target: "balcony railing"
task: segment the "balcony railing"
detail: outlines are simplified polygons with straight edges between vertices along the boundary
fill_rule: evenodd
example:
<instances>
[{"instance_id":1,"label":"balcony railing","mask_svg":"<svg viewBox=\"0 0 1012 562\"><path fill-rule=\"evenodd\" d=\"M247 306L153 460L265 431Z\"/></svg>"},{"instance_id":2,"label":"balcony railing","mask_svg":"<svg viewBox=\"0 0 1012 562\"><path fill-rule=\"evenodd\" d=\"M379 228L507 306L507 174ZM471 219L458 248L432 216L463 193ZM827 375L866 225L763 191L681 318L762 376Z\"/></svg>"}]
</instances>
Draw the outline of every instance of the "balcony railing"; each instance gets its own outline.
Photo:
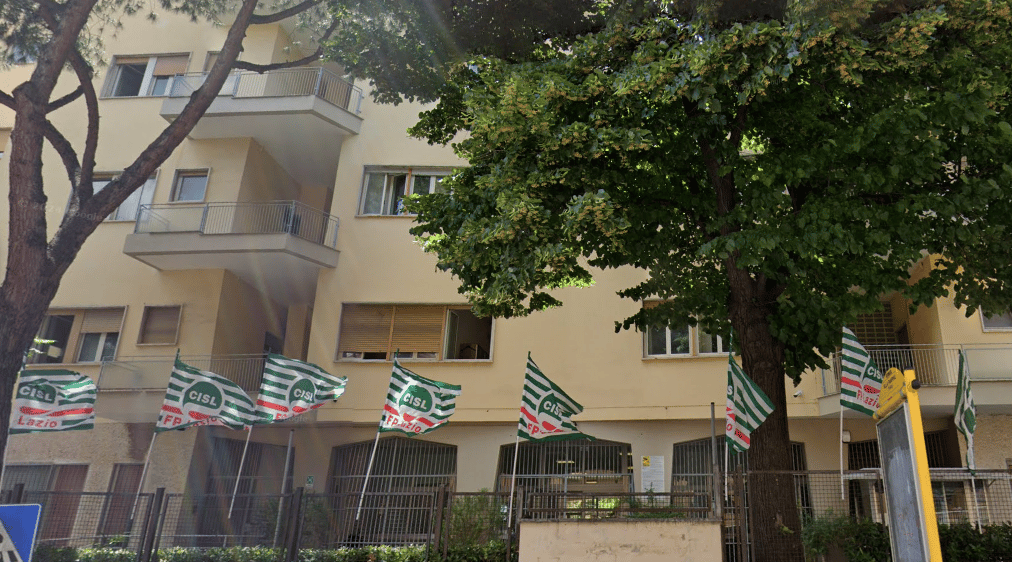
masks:
<instances>
[{"instance_id":1,"label":"balcony railing","mask_svg":"<svg viewBox=\"0 0 1012 562\"><path fill-rule=\"evenodd\" d=\"M103 361L96 385L101 390L153 390L166 389L175 360L174 356L162 357L122 357L114 361ZM181 356L180 360L190 366L219 375L235 383L247 391L259 391L266 357L259 355L194 356Z\"/></svg>"},{"instance_id":2,"label":"balcony railing","mask_svg":"<svg viewBox=\"0 0 1012 562\"><path fill-rule=\"evenodd\" d=\"M269 71L261 73L249 71L236 71L230 74L218 95L238 99L277 97L306 96L313 95L335 106L356 114L360 112L363 92L351 83L330 71L317 67L303 67ZM205 82L208 73L188 73L174 76L169 97L188 97Z\"/></svg>"},{"instance_id":3,"label":"balcony railing","mask_svg":"<svg viewBox=\"0 0 1012 562\"><path fill-rule=\"evenodd\" d=\"M134 233L197 232L210 235L231 234L287 234L332 248L336 248L339 219L296 201L279 201L275 202L249 203L165 204L142 205L139 211Z\"/></svg>"},{"instance_id":4,"label":"balcony railing","mask_svg":"<svg viewBox=\"0 0 1012 562\"><path fill-rule=\"evenodd\" d=\"M884 372L891 368L905 369L912 368L923 385L932 386L955 386L957 382L959 355L961 350L965 355L967 369L971 380L995 381L1000 380L1012 380L1012 370L1009 366L1012 359L1012 347L980 344L952 345L929 344L911 345L871 345L865 346L878 367ZM823 395L832 395L840 392L840 353L834 353L830 358L831 369L823 369L822 374Z\"/></svg>"}]
</instances>

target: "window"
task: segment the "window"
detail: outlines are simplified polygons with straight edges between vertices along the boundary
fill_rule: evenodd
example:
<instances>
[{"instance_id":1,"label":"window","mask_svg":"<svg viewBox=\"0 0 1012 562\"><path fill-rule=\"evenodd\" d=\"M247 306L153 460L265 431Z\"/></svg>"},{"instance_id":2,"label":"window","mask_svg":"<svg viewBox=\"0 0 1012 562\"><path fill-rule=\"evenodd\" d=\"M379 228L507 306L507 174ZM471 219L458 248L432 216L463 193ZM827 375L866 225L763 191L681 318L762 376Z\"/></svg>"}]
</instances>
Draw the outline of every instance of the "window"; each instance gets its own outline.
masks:
<instances>
[{"instance_id":1,"label":"window","mask_svg":"<svg viewBox=\"0 0 1012 562\"><path fill-rule=\"evenodd\" d=\"M994 314L988 317L986 312L981 308L980 315L984 332L985 331L1007 331L1012 330L1012 311L1007 310L999 314Z\"/></svg>"},{"instance_id":2,"label":"window","mask_svg":"<svg viewBox=\"0 0 1012 562\"><path fill-rule=\"evenodd\" d=\"M688 324L676 327L648 327L645 337L645 356L689 356L726 353L728 351L725 347L721 336L709 334L697 327L691 327Z\"/></svg>"},{"instance_id":3,"label":"window","mask_svg":"<svg viewBox=\"0 0 1012 562\"><path fill-rule=\"evenodd\" d=\"M360 214L365 215L402 215L407 213L403 207L403 198L408 194L419 195L443 192L442 179L451 172L445 169L420 169L405 168L401 169L367 169L364 182Z\"/></svg>"},{"instance_id":4,"label":"window","mask_svg":"<svg viewBox=\"0 0 1012 562\"><path fill-rule=\"evenodd\" d=\"M140 479L144 465L139 463L115 463L104 505L99 530L101 544L106 545L112 540L120 536L129 534L130 518L133 504L141 482Z\"/></svg>"},{"instance_id":5,"label":"window","mask_svg":"<svg viewBox=\"0 0 1012 562\"><path fill-rule=\"evenodd\" d=\"M176 173L171 200L179 202L198 202L204 200L208 177L208 170L179 170Z\"/></svg>"},{"instance_id":6,"label":"window","mask_svg":"<svg viewBox=\"0 0 1012 562\"><path fill-rule=\"evenodd\" d=\"M188 63L189 55L159 55L152 56L116 57L109 73L104 96L112 97L164 96L170 93L174 77L185 73Z\"/></svg>"},{"instance_id":7,"label":"window","mask_svg":"<svg viewBox=\"0 0 1012 562\"><path fill-rule=\"evenodd\" d=\"M106 218L110 221L135 221L142 205L151 205L153 201L154 192L156 184L156 177L151 177L140 187L131 194L116 210ZM94 178L92 184L94 192L97 193L103 189L112 181L114 176L103 174Z\"/></svg>"},{"instance_id":8,"label":"window","mask_svg":"<svg viewBox=\"0 0 1012 562\"><path fill-rule=\"evenodd\" d=\"M35 344L28 360L29 364L84 362L96 362L114 360L124 313L124 308L108 308L62 311L51 313L46 317L39 332L38 339L48 342Z\"/></svg>"},{"instance_id":9,"label":"window","mask_svg":"<svg viewBox=\"0 0 1012 562\"><path fill-rule=\"evenodd\" d=\"M138 344L161 344L174 345L177 341L181 312L181 306L145 306L138 340Z\"/></svg>"},{"instance_id":10,"label":"window","mask_svg":"<svg viewBox=\"0 0 1012 562\"><path fill-rule=\"evenodd\" d=\"M345 304L342 311L338 358L342 360L391 360L396 351L401 358L444 360L477 359L490 359L492 319L475 317L468 308L436 305L391 305Z\"/></svg>"},{"instance_id":11,"label":"window","mask_svg":"<svg viewBox=\"0 0 1012 562\"><path fill-rule=\"evenodd\" d=\"M510 489L514 466L516 466L516 485L530 492L627 493L634 491L631 444L604 440L571 439L559 441L521 442L518 447L513 443L500 446L496 485L496 491L506 491Z\"/></svg>"},{"instance_id":12,"label":"window","mask_svg":"<svg viewBox=\"0 0 1012 562\"><path fill-rule=\"evenodd\" d=\"M2 485L3 490L10 490L19 484L23 485L27 502L41 504L41 512L39 532L35 540L40 540L54 546L68 546L67 538L72 536L74 526L89 465L71 464L64 465L46 464L31 464L5 466ZM52 494L41 494L37 492L56 492Z\"/></svg>"},{"instance_id":13,"label":"window","mask_svg":"<svg viewBox=\"0 0 1012 562\"><path fill-rule=\"evenodd\" d=\"M374 445L373 440L333 447L327 494L332 492L331 528L338 532L332 539L337 544L345 546L361 546L375 544L409 544L427 541L431 530L430 501L421 498L421 493L427 497L447 486L454 487L458 457L456 446L395 436L381 438ZM369 467L370 457L375 457L362 501L361 515L357 517L357 509Z\"/></svg>"}]
</instances>

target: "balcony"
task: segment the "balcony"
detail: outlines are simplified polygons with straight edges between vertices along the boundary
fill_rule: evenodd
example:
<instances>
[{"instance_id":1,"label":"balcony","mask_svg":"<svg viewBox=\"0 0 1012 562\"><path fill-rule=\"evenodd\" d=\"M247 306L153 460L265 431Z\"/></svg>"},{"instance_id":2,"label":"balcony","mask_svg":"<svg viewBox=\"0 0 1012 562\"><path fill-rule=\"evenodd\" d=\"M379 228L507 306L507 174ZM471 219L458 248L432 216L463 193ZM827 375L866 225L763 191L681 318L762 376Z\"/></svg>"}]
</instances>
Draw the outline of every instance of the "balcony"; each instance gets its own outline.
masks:
<instances>
[{"instance_id":1,"label":"balcony","mask_svg":"<svg viewBox=\"0 0 1012 562\"><path fill-rule=\"evenodd\" d=\"M188 136L195 139L254 138L297 182L329 186L334 184L337 158L343 139L360 131L362 120L358 115L363 95L361 90L337 75L318 67L305 67L258 73L238 70L229 76L218 96ZM168 96L163 102L160 113L167 121L173 121L179 116L190 95L205 82L206 73L193 73L175 76Z\"/></svg>"},{"instance_id":2,"label":"balcony","mask_svg":"<svg viewBox=\"0 0 1012 562\"><path fill-rule=\"evenodd\" d=\"M336 267L338 254L336 249L338 218L293 201L250 203L166 204L141 206L133 234L127 236L123 252L146 264L163 271L212 269L226 269L234 273L252 286L260 289L272 299L284 305L312 303L314 297L317 275L322 268Z\"/></svg>"},{"instance_id":3,"label":"balcony","mask_svg":"<svg viewBox=\"0 0 1012 562\"><path fill-rule=\"evenodd\" d=\"M96 384L101 394L97 405L99 417L130 423L153 422L162 403L174 362L175 356L156 357L121 357L114 361L103 362L96 379ZM236 383L254 399L259 389L265 362L264 355L252 355L200 356L181 356L180 360L193 367L214 373ZM284 423L303 423L315 420L317 412L313 410Z\"/></svg>"},{"instance_id":4,"label":"balcony","mask_svg":"<svg viewBox=\"0 0 1012 562\"><path fill-rule=\"evenodd\" d=\"M963 351L978 413L1005 412L1012 401L1012 347L1004 345L971 344L957 345L923 344L919 345L870 345L865 347L878 367L884 372L890 368L907 369L912 368L923 385L919 392L923 411L927 415L952 415L955 402L955 388L958 376L959 352ZM821 415L839 414L840 370L839 354L833 354L829 361L831 368L821 370L822 397L818 399Z\"/></svg>"}]
</instances>

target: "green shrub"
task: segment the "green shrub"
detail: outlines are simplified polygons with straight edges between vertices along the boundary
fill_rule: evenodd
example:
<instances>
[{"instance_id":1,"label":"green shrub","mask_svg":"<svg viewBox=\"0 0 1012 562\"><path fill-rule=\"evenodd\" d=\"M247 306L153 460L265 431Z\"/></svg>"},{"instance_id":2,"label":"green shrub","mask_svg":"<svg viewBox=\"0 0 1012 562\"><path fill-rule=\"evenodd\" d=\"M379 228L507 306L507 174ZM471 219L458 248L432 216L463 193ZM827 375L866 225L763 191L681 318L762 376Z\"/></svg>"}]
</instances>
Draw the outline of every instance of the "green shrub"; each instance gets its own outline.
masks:
<instances>
[{"instance_id":1,"label":"green shrub","mask_svg":"<svg viewBox=\"0 0 1012 562\"><path fill-rule=\"evenodd\" d=\"M501 535L506 526L506 517L505 508L496 496L488 495L478 495L474 496L458 495L453 499L448 525L448 536L449 544L457 548L479 547L502 539ZM484 489L480 492L487 493L488 489Z\"/></svg>"},{"instance_id":2,"label":"green shrub","mask_svg":"<svg viewBox=\"0 0 1012 562\"><path fill-rule=\"evenodd\" d=\"M847 516L834 516L830 514L825 518L805 520L802 530L802 540L809 558L813 558L818 555L825 555L834 545L841 549L849 562L888 562L891 558L890 544L888 532L883 525L866 520L856 521Z\"/></svg>"}]
</instances>

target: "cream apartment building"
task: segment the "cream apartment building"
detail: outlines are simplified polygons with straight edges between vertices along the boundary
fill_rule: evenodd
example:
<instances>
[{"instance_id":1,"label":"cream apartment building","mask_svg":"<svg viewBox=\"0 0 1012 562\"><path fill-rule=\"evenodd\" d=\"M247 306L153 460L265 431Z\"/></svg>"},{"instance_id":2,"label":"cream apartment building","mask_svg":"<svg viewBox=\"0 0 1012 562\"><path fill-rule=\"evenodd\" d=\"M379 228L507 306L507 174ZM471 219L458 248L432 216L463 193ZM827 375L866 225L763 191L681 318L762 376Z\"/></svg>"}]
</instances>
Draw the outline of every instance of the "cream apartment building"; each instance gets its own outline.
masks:
<instances>
[{"instance_id":1,"label":"cream apartment building","mask_svg":"<svg viewBox=\"0 0 1012 562\"><path fill-rule=\"evenodd\" d=\"M66 275L40 335L53 341L29 368L61 367L78 371L96 380L99 390L95 430L12 436L3 487L24 483L28 489L132 493L139 484L174 356L232 379L255 395L266 350L305 360L350 380L343 398L292 421L253 429L240 493L279 493L289 436L294 446L290 485L321 493L360 491L390 377L392 353L401 350L401 364L423 376L463 386L456 412L447 427L411 440L387 434L380 440L371 491L411 491L449 485L460 492L508 488L527 352L544 372L586 408L576 419L583 431L599 440L521 444L518 477L527 488L581 491L669 491L697 485L686 475L710 472L711 402L720 417L725 395L727 353L722 339L686 326L614 333L613 322L633 314L640 304L617 298L615 291L638 281L643 273L629 269L602 272L595 287L559 291L566 306L522 319L497 320L473 316L450 275L439 272L407 232L413 221L397 203L404 194L440 190L440 178L462 164L449 147L434 147L405 135L422 107L374 105L363 83L350 84L329 64L262 74L236 72L201 122L144 187L97 228ZM932 466L961 467L965 446L952 424L958 350L966 352L978 407L977 462L981 468L1012 468L1008 427L1012 419L1012 315L968 316L945 300L909 315L906 302L885 296L883 311L852 327L884 367L914 364L922 380L925 425ZM224 42L225 29L164 14L155 24L135 17L106 45L110 64L95 77L103 123L96 169L110 179L174 117ZM143 489L163 488L195 498L232 493L246 432L207 427L158 434ZM794 464L798 470L837 470L840 462L838 373L828 370L810 373L787 394ZM303 46L289 26L252 26L241 57L257 64L295 59ZM845 412L844 464L856 469L878 466L874 422ZM46 172L50 225L58 222L69 193L54 154ZM86 120L79 108L59 110L52 119L77 142L82 142ZM28 64L0 72L0 84L7 91L31 72ZM0 151L6 148L14 118L0 108ZM221 519L221 504L210 502L197 509L209 520ZM6 157L0 187L7 192Z\"/></svg>"}]
</instances>

